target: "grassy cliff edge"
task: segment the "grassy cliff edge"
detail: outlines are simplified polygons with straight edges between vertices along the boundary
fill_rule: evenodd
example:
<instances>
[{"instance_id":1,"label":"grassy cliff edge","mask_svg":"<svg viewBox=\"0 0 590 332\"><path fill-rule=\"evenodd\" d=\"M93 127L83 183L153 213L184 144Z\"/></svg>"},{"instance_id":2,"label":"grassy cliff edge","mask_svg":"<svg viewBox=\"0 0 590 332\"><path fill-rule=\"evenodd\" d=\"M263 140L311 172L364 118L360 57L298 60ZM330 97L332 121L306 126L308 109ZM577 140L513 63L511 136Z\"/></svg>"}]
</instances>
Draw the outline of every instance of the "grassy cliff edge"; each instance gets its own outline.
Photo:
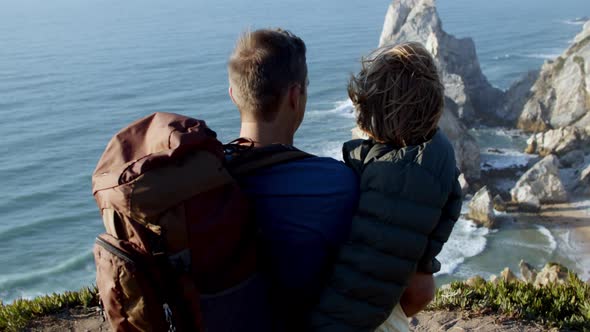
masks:
<instances>
[{"instance_id":1,"label":"grassy cliff edge","mask_svg":"<svg viewBox=\"0 0 590 332\"><path fill-rule=\"evenodd\" d=\"M445 310L466 312L474 316L499 315L514 319L539 323L549 328L580 331L590 331L590 284L579 279L577 275L570 272L565 283L554 283L544 286L540 286L518 280L506 280L488 281L475 277L466 282L457 281L438 289L434 300L427 310ZM10 304L5 305L0 302L0 331L21 331L27 328L31 323L44 317L55 315L74 308L91 308L99 305L98 292L94 286L77 291L42 296L31 300L19 299Z\"/></svg>"}]
</instances>

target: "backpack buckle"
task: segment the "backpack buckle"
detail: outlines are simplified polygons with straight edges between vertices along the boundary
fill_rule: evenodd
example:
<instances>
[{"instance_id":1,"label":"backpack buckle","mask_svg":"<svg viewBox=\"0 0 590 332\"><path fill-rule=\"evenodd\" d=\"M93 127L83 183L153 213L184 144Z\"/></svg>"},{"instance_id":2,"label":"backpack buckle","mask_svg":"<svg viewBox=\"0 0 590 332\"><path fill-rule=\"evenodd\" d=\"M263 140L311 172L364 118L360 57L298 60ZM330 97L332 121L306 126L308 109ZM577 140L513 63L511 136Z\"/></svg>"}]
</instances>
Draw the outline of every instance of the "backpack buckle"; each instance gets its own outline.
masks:
<instances>
[{"instance_id":1,"label":"backpack buckle","mask_svg":"<svg viewBox=\"0 0 590 332\"><path fill-rule=\"evenodd\" d=\"M163 307L166 321L169 325L169 327L168 332L176 332L176 328L173 323L172 315L172 311L168 304L164 302Z\"/></svg>"}]
</instances>

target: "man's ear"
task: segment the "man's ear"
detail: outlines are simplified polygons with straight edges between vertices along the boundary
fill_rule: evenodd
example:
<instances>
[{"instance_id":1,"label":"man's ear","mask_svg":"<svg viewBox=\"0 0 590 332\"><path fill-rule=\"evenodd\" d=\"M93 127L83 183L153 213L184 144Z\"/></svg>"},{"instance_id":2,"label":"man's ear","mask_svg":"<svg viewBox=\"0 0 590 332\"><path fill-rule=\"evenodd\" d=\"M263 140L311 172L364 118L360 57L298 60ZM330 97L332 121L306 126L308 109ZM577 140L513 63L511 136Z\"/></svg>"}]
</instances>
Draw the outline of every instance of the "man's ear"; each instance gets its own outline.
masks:
<instances>
[{"instance_id":1,"label":"man's ear","mask_svg":"<svg viewBox=\"0 0 590 332\"><path fill-rule=\"evenodd\" d=\"M236 101L233 95L233 90L231 86L231 84L228 89L228 93L232 101L235 105L237 105Z\"/></svg>"},{"instance_id":2,"label":"man's ear","mask_svg":"<svg viewBox=\"0 0 590 332\"><path fill-rule=\"evenodd\" d=\"M294 84L296 85L291 86L288 91L288 96L289 104L292 108L297 109L299 108L301 101L301 97L302 93L301 86L298 84Z\"/></svg>"}]
</instances>

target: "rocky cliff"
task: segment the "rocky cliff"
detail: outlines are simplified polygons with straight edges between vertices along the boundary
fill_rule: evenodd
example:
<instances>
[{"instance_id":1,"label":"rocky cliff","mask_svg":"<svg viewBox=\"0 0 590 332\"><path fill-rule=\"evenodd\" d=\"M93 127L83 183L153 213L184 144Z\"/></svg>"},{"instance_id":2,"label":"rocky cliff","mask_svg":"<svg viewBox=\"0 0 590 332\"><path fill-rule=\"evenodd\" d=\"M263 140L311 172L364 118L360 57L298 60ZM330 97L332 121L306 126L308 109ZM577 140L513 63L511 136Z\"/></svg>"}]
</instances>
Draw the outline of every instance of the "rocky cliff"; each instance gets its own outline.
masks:
<instances>
[{"instance_id":1,"label":"rocky cliff","mask_svg":"<svg viewBox=\"0 0 590 332\"><path fill-rule=\"evenodd\" d=\"M462 121L471 122L479 118L487 118L488 114L492 114L502 93L490 85L482 73L478 61L473 41L469 38L458 39L448 34L444 31L433 0L394 0L387 12L380 40L380 46L410 41L416 41L424 44L434 56L441 72L445 87L445 112L440 123L441 128L453 143L456 155L458 166L468 179L478 179L480 175L480 154L479 147L476 141L468 132Z\"/></svg>"},{"instance_id":2,"label":"rocky cliff","mask_svg":"<svg viewBox=\"0 0 590 332\"><path fill-rule=\"evenodd\" d=\"M497 121L495 110L499 105L503 93L491 85L483 74L478 60L474 43L471 38L458 39L444 31L433 0L394 0L388 10L380 40L380 46L410 41L423 43L434 56L441 71L447 96L456 103L456 111L459 118L468 123L478 119Z\"/></svg>"},{"instance_id":3,"label":"rocky cliff","mask_svg":"<svg viewBox=\"0 0 590 332\"><path fill-rule=\"evenodd\" d=\"M556 59L545 63L527 96L526 102L518 120L518 127L528 132L540 132L569 126L590 129L590 21L585 24L582 32L576 36L573 44L560 56Z\"/></svg>"}]
</instances>

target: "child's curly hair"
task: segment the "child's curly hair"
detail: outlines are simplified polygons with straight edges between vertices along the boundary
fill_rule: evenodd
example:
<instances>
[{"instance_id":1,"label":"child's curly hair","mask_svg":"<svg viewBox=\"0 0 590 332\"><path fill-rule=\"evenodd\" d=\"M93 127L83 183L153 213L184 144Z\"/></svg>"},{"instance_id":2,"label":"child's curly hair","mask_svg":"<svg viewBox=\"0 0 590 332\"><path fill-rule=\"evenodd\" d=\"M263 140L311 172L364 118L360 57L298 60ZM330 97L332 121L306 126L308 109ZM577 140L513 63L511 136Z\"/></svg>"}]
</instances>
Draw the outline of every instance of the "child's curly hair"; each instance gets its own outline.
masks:
<instances>
[{"instance_id":1,"label":"child's curly hair","mask_svg":"<svg viewBox=\"0 0 590 332\"><path fill-rule=\"evenodd\" d=\"M369 57L362 60L362 68L358 75L351 77L348 87L348 94L354 105L357 112L357 123L360 129L364 131L372 138L378 142L391 144L400 147L420 144L430 139L436 129L444 108L444 87L441 81L433 58L427 50L419 43L406 43L375 50Z\"/></svg>"}]
</instances>

